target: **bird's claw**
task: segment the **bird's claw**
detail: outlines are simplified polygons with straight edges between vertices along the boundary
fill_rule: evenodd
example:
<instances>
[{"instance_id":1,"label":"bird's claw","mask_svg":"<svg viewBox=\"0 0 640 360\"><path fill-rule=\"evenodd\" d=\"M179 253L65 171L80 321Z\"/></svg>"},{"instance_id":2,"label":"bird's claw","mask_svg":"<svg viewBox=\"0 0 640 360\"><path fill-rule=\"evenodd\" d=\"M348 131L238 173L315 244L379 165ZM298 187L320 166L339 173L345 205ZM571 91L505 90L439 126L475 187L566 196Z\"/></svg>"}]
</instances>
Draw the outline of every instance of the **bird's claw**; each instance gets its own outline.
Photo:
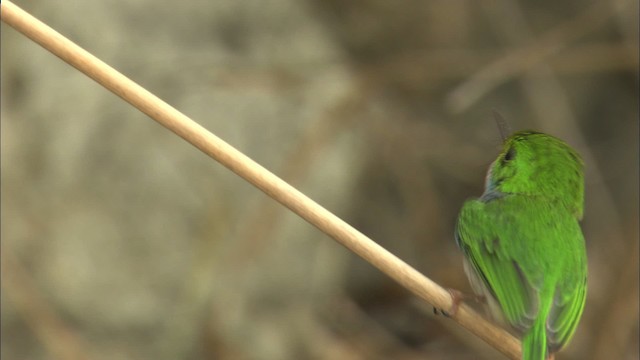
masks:
<instances>
[{"instance_id":1,"label":"bird's claw","mask_svg":"<svg viewBox=\"0 0 640 360\"><path fill-rule=\"evenodd\" d=\"M454 289L448 288L447 290L451 296L452 302L451 306L447 312L442 309L436 308L434 306L433 311L436 316L437 315L441 314L446 317L454 317L457 313L460 304L464 298L464 294L459 291Z\"/></svg>"},{"instance_id":2,"label":"bird's claw","mask_svg":"<svg viewBox=\"0 0 640 360\"><path fill-rule=\"evenodd\" d=\"M448 291L451 297L451 305L448 311L445 311L434 307L433 311L435 315L441 314L447 317L455 317L459 309L460 304L463 300L467 299L471 299L476 302L483 303L486 301L485 297L481 295L472 294L465 294L458 290L450 288L445 289Z\"/></svg>"}]
</instances>

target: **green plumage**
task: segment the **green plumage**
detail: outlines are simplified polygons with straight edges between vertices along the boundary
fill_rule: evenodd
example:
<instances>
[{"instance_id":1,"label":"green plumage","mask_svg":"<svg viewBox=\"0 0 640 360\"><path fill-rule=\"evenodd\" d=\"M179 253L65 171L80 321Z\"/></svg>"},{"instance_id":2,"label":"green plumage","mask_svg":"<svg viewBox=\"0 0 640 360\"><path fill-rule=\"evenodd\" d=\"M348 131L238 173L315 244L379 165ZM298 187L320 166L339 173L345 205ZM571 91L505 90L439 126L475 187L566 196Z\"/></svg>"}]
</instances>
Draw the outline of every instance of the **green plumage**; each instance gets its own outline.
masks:
<instances>
[{"instance_id":1,"label":"green plumage","mask_svg":"<svg viewBox=\"0 0 640 360\"><path fill-rule=\"evenodd\" d=\"M578 222L582 218L584 185L582 161L577 153L561 140L542 133L523 131L514 134L505 140L503 151L493 163L487 175L485 192L479 199L466 201L460 213L456 228L456 240L465 255L465 270L475 291L485 296L493 317L509 325L523 336L523 360L543 360L566 345L575 331L584 307L586 296L587 261L583 236Z\"/></svg>"}]
</instances>

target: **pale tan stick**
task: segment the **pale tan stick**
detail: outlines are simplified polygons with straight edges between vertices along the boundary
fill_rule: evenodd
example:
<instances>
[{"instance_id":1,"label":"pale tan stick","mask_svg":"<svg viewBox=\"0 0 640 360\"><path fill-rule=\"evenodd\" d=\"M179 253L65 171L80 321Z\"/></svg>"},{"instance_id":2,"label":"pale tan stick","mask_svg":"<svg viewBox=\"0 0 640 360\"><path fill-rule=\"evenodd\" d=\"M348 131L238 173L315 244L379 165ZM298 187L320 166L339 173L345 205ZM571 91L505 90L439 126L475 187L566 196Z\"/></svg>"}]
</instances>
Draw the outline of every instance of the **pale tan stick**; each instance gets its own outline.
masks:
<instances>
[{"instance_id":1,"label":"pale tan stick","mask_svg":"<svg viewBox=\"0 0 640 360\"><path fill-rule=\"evenodd\" d=\"M452 307L452 299L447 291L362 234L345 222L240 152L146 90L10 2L3 1L0 14L3 21L91 78L225 166L361 257L366 260L419 297L437 308L448 309ZM520 344L515 338L502 329L488 322L463 303L453 318L463 326L512 359L520 359Z\"/></svg>"}]
</instances>

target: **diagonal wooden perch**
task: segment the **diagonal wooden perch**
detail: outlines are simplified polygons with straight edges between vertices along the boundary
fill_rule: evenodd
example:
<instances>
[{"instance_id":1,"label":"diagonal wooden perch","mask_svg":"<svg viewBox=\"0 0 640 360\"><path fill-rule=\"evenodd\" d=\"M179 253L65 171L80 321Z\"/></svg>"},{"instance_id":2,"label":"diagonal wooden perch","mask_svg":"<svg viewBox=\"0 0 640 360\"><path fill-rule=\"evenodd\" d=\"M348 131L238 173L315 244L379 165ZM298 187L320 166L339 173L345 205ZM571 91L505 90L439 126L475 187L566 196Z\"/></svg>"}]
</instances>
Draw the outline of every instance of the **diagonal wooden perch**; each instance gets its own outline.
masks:
<instances>
[{"instance_id":1,"label":"diagonal wooden perch","mask_svg":"<svg viewBox=\"0 0 640 360\"><path fill-rule=\"evenodd\" d=\"M0 10L1 20L91 78L235 173L376 267L416 295L436 308L449 309L452 305L452 298L449 292L420 273L336 216L260 165L154 95L10 2L3 0ZM465 304L461 304L453 319L461 325L512 359L519 359L521 351L519 341L502 329L488 322Z\"/></svg>"}]
</instances>

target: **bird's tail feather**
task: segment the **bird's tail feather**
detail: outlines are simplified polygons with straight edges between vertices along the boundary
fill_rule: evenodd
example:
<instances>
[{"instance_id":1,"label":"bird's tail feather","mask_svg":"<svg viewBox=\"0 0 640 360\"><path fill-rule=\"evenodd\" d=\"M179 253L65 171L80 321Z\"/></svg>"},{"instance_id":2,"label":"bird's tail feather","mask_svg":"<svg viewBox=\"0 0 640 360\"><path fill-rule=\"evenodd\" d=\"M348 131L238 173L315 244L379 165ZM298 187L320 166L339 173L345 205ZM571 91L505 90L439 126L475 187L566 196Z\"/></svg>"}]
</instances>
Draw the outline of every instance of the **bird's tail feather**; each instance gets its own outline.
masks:
<instances>
[{"instance_id":1,"label":"bird's tail feather","mask_svg":"<svg viewBox=\"0 0 640 360\"><path fill-rule=\"evenodd\" d=\"M544 321L538 321L535 322L533 327L527 332L523 338L522 343L523 355L522 360L545 360L547 357L548 348L547 346L546 325Z\"/></svg>"}]
</instances>

